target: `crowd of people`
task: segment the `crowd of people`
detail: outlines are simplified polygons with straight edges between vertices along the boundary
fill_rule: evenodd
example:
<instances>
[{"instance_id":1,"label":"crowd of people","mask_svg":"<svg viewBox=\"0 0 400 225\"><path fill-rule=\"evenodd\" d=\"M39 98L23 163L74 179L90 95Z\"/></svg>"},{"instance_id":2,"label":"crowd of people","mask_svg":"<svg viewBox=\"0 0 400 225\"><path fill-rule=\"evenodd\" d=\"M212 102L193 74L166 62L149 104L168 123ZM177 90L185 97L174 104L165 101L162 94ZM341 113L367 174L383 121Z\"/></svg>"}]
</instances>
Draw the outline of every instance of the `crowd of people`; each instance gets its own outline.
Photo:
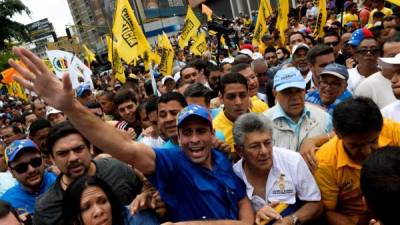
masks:
<instances>
[{"instance_id":1,"label":"crowd of people","mask_svg":"<svg viewBox=\"0 0 400 225\"><path fill-rule=\"evenodd\" d=\"M299 1L289 14L290 25L285 40L280 40L275 25L277 15L273 14L268 22L269 32L263 35L261 45L252 43L254 25L258 15L241 15L230 22L233 33L225 35L226 43L217 49L218 41L209 29L208 50L201 56L194 56L188 48L176 51L172 74L159 74L156 66L151 75L140 60L134 65L125 65L126 83L119 82L112 73L92 76L94 88L84 82L74 91L67 73L60 81L38 57L28 50L16 47L12 50L25 66L12 59L8 61L20 74L13 78L27 89L29 100L25 101L3 93L0 103L0 224L69 225L209 224L216 225L274 224L388 225L397 224L398 204L400 200L400 10L380 0L366 0L359 4L349 1L345 2L343 19L334 0L327 2L328 17L323 37L312 37L319 10L312 1ZM169 38L176 47L178 35Z\"/></svg>"}]
</instances>

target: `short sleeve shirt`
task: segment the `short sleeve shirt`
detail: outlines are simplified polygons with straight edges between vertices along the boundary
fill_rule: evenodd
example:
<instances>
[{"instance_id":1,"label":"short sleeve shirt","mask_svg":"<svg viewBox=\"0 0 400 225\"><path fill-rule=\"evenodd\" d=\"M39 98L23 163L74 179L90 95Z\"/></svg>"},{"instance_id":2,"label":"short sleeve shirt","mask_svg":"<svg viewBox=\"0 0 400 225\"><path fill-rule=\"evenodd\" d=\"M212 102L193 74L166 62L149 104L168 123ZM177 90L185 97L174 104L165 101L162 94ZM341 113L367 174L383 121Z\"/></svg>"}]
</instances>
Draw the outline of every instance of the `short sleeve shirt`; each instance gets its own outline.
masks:
<instances>
[{"instance_id":1,"label":"short sleeve shirt","mask_svg":"<svg viewBox=\"0 0 400 225\"><path fill-rule=\"evenodd\" d=\"M273 147L273 163L266 182L266 188L265 199L253 194L254 188L247 180L243 167L243 159L239 160L233 167L236 174L243 180L246 185L246 189L247 197L251 200L253 207L257 211L269 203L274 202L282 202L291 205L296 205L297 198L303 201L321 201L321 196L320 191L313 176L307 166L305 162L299 153L283 148Z\"/></svg>"},{"instance_id":2,"label":"short sleeve shirt","mask_svg":"<svg viewBox=\"0 0 400 225\"><path fill-rule=\"evenodd\" d=\"M375 12L379 11L383 13L384 13L385 16L388 17L386 16L391 16L393 13L392 9L385 7L383 8L381 9L383 10L380 10L376 9L376 8L371 11L369 19L369 24L372 24L373 20L373 16Z\"/></svg>"},{"instance_id":3,"label":"short sleeve shirt","mask_svg":"<svg viewBox=\"0 0 400 225\"><path fill-rule=\"evenodd\" d=\"M56 179L56 175L50 172L45 171L43 175L43 180L39 192L32 192L25 190L21 184L19 183L7 191L0 199L8 202L17 210L19 214L28 213L32 215L34 210L34 207L36 202L36 198L46 192L54 183Z\"/></svg>"},{"instance_id":4,"label":"short sleeve shirt","mask_svg":"<svg viewBox=\"0 0 400 225\"><path fill-rule=\"evenodd\" d=\"M238 219L239 208L238 203L246 196L244 183L234 173L230 162L223 153L216 150L211 150L212 164L212 171L206 168L192 162L184 153L180 148L171 148L169 149L154 149L156 156L156 169L154 174L148 176L149 181L154 185L159 192L167 207L168 216L171 221L206 220L219 219Z\"/></svg>"},{"instance_id":5,"label":"short sleeve shirt","mask_svg":"<svg viewBox=\"0 0 400 225\"><path fill-rule=\"evenodd\" d=\"M381 112L384 118L390 119L397 122L400 122L400 101L398 100L393 103L385 107L381 110Z\"/></svg>"},{"instance_id":6,"label":"short sleeve shirt","mask_svg":"<svg viewBox=\"0 0 400 225\"><path fill-rule=\"evenodd\" d=\"M359 215L367 211L362 199L362 195L360 187L360 176L361 166L350 159L344 149L342 140L335 137L326 143L317 151L316 156L318 162L318 166L314 174L322 195L322 200L326 209L331 210L335 210L339 212L352 217L355 223ZM400 124L389 120L384 120L384 124L378 140L379 147L390 145L400 146Z\"/></svg>"}]
</instances>

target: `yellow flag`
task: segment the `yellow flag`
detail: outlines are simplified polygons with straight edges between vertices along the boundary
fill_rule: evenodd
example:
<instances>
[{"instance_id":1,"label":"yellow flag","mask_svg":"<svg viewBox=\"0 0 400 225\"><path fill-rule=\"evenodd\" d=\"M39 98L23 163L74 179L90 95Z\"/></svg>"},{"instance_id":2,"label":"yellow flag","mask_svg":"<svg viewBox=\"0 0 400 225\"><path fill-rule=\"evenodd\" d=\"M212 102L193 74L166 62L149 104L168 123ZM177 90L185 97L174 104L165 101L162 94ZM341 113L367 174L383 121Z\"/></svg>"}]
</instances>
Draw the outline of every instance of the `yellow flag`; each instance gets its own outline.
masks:
<instances>
[{"instance_id":1,"label":"yellow flag","mask_svg":"<svg viewBox=\"0 0 400 225\"><path fill-rule=\"evenodd\" d=\"M271 16L273 11L272 12L272 8L270 4L270 0L261 0L261 4L264 4L265 8L264 14L266 17L267 18Z\"/></svg>"},{"instance_id":2,"label":"yellow flag","mask_svg":"<svg viewBox=\"0 0 400 225\"><path fill-rule=\"evenodd\" d=\"M221 35L220 41L222 46L226 46L226 41L223 35Z\"/></svg>"},{"instance_id":3,"label":"yellow flag","mask_svg":"<svg viewBox=\"0 0 400 225\"><path fill-rule=\"evenodd\" d=\"M395 6L400 6L400 0L385 0L391 3L397 5Z\"/></svg>"},{"instance_id":4,"label":"yellow flag","mask_svg":"<svg viewBox=\"0 0 400 225\"><path fill-rule=\"evenodd\" d=\"M125 67L122 65L121 60L116 49L116 43L107 35L106 34L106 39L108 54L108 61L111 63L113 72L114 72L116 80L123 84L126 82L126 79L124 71L125 71Z\"/></svg>"},{"instance_id":5,"label":"yellow flag","mask_svg":"<svg viewBox=\"0 0 400 225\"><path fill-rule=\"evenodd\" d=\"M198 19L195 15L192 9L188 5L188 9L184 24L178 42L179 47L182 49L187 45L191 37L193 37L197 32L201 25L200 21Z\"/></svg>"},{"instance_id":6,"label":"yellow flag","mask_svg":"<svg viewBox=\"0 0 400 225\"><path fill-rule=\"evenodd\" d=\"M288 26L288 20L289 8L289 4L288 0L279 0L279 7L277 23L277 29L279 30L280 40L283 45L287 44L286 43L285 32L287 30Z\"/></svg>"},{"instance_id":7,"label":"yellow flag","mask_svg":"<svg viewBox=\"0 0 400 225\"><path fill-rule=\"evenodd\" d=\"M263 1L260 2L260 4L257 19L254 31L253 39L252 41L253 45L257 45L260 46L262 42L261 40L263 35L267 32L267 22L265 18L266 18L264 14L264 9Z\"/></svg>"},{"instance_id":8,"label":"yellow flag","mask_svg":"<svg viewBox=\"0 0 400 225\"><path fill-rule=\"evenodd\" d=\"M202 13L206 15L207 15L207 19L208 21L212 20L212 16L213 12L207 5L203 4L201 5Z\"/></svg>"},{"instance_id":9,"label":"yellow flag","mask_svg":"<svg viewBox=\"0 0 400 225\"><path fill-rule=\"evenodd\" d=\"M156 52L152 51L149 53L149 58L155 66L155 64L160 64L161 60L161 58Z\"/></svg>"},{"instance_id":10,"label":"yellow flag","mask_svg":"<svg viewBox=\"0 0 400 225\"><path fill-rule=\"evenodd\" d=\"M162 36L161 37L161 41L157 44L160 44L158 46L161 53L161 58L159 66L159 72L165 76L166 75L172 75L172 71L174 56L174 50L166 34L164 32Z\"/></svg>"},{"instance_id":11,"label":"yellow flag","mask_svg":"<svg viewBox=\"0 0 400 225\"><path fill-rule=\"evenodd\" d=\"M255 26L253 39L252 41L253 45L259 46L262 45L262 36L268 32L267 22L269 18L271 15L272 10L270 5L269 0L261 0L260 3L259 9L259 13L257 17L256 26Z\"/></svg>"},{"instance_id":12,"label":"yellow flag","mask_svg":"<svg viewBox=\"0 0 400 225\"><path fill-rule=\"evenodd\" d=\"M206 36L204 32L201 32L196 39L194 44L191 47L190 51L194 54L200 56L207 50Z\"/></svg>"},{"instance_id":13,"label":"yellow flag","mask_svg":"<svg viewBox=\"0 0 400 225\"><path fill-rule=\"evenodd\" d=\"M115 18L113 26L113 33L116 40L116 48L120 57L127 63L130 63L139 56L143 56L145 51L150 51L150 46L143 32L138 23L131 7L128 0L118 0L115 13Z\"/></svg>"},{"instance_id":14,"label":"yellow flag","mask_svg":"<svg viewBox=\"0 0 400 225\"><path fill-rule=\"evenodd\" d=\"M115 78L122 84L124 84L126 81L126 77L124 71L125 73L125 68L122 63L120 58L119 58L117 54L113 56L114 61L113 62L113 71L115 74Z\"/></svg>"},{"instance_id":15,"label":"yellow flag","mask_svg":"<svg viewBox=\"0 0 400 225\"><path fill-rule=\"evenodd\" d=\"M27 94L26 96L24 88L18 83L18 82L14 81L7 85L8 87L7 92L8 90L8 95L16 97L24 101L27 101L28 99Z\"/></svg>"},{"instance_id":16,"label":"yellow flag","mask_svg":"<svg viewBox=\"0 0 400 225\"><path fill-rule=\"evenodd\" d=\"M90 64L94 61L96 61L96 58L94 53L84 44L83 43L83 47L82 45L85 60Z\"/></svg>"},{"instance_id":17,"label":"yellow flag","mask_svg":"<svg viewBox=\"0 0 400 225\"><path fill-rule=\"evenodd\" d=\"M319 11L314 32L314 36L316 39L324 36L324 32L323 29L326 23L327 16L326 5L326 0L319 0L319 7L318 11Z\"/></svg>"},{"instance_id":18,"label":"yellow flag","mask_svg":"<svg viewBox=\"0 0 400 225\"><path fill-rule=\"evenodd\" d=\"M107 55L107 59L111 64L113 61L113 54L115 42L113 44L113 41L110 36L106 35L106 41L108 54Z\"/></svg>"}]
</instances>

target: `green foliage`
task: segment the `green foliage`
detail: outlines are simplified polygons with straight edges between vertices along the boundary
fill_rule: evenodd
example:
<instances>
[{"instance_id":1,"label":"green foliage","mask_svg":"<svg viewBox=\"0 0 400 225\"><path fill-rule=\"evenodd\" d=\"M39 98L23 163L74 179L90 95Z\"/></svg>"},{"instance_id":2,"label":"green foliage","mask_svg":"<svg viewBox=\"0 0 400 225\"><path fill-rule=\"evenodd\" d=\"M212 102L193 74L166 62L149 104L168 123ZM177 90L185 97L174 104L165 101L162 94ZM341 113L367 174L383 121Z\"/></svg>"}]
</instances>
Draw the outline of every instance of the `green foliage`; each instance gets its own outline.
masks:
<instances>
[{"instance_id":1,"label":"green foliage","mask_svg":"<svg viewBox=\"0 0 400 225\"><path fill-rule=\"evenodd\" d=\"M18 41L28 40L28 36L25 30L25 26L17 22L11 20L12 16L17 13L21 13L25 12L29 15L30 13L29 9L19 0L0 0L0 52L10 47L5 43L10 43L14 40L20 40Z\"/></svg>"},{"instance_id":2,"label":"green foliage","mask_svg":"<svg viewBox=\"0 0 400 225\"><path fill-rule=\"evenodd\" d=\"M6 69L10 67L8 63L8 59L11 58L15 58L15 56L12 52L11 50L4 50L6 51L1 51L0 54L0 72L5 70Z\"/></svg>"}]
</instances>

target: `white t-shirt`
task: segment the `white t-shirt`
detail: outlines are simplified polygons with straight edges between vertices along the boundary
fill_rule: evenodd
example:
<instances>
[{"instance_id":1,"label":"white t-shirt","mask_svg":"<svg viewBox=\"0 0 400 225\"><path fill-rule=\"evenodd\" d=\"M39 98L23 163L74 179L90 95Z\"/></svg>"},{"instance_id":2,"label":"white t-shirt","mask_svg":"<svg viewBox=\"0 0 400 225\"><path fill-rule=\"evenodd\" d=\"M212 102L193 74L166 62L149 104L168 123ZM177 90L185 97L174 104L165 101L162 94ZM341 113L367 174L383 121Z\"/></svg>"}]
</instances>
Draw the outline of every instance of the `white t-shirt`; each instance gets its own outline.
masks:
<instances>
[{"instance_id":1,"label":"white t-shirt","mask_svg":"<svg viewBox=\"0 0 400 225\"><path fill-rule=\"evenodd\" d=\"M400 122L400 100L398 100L384 107L381 111L382 114L384 118L387 118L397 122Z\"/></svg>"},{"instance_id":2,"label":"white t-shirt","mask_svg":"<svg viewBox=\"0 0 400 225\"><path fill-rule=\"evenodd\" d=\"M347 80L348 86L347 88L354 96L355 90L360 83L365 79L366 79L366 77L361 75L358 71L357 67L350 69L348 69L349 77L348 82Z\"/></svg>"},{"instance_id":3,"label":"white t-shirt","mask_svg":"<svg viewBox=\"0 0 400 225\"><path fill-rule=\"evenodd\" d=\"M394 95L391 86L391 81L383 76L381 72L378 72L373 74L361 82L355 90L355 95L367 97L372 99L378 106L381 109L397 100Z\"/></svg>"},{"instance_id":4,"label":"white t-shirt","mask_svg":"<svg viewBox=\"0 0 400 225\"><path fill-rule=\"evenodd\" d=\"M4 172L1 172L0 175L0 197L8 190L17 184L17 180L12 176L12 174L8 171Z\"/></svg>"},{"instance_id":5,"label":"white t-shirt","mask_svg":"<svg viewBox=\"0 0 400 225\"><path fill-rule=\"evenodd\" d=\"M252 204L253 208L257 211L269 203L274 202L282 202L288 204L296 204L296 197L303 201L321 201L321 194L316 182L305 162L299 153L279 147L273 147L273 151L272 156L273 160L273 164L267 178L265 199L253 194L254 188L247 180L243 167L243 159L241 159L232 167L236 175L243 180L246 185L246 193Z\"/></svg>"}]
</instances>

